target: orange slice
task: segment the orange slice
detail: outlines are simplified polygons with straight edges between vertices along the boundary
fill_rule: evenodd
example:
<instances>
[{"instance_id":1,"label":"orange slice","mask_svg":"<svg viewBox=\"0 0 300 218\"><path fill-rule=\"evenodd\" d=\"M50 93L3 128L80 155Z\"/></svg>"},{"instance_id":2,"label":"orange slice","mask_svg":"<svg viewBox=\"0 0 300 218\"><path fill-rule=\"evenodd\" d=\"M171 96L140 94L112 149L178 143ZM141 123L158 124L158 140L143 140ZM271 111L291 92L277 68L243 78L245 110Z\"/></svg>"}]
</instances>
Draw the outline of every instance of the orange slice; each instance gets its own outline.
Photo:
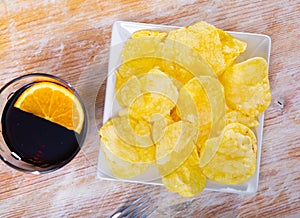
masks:
<instances>
[{"instance_id":1,"label":"orange slice","mask_svg":"<svg viewBox=\"0 0 300 218\"><path fill-rule=\"evenodd\" d=\"M81 104L76 96L66 88L55 83L49 82L40 82L31 86L23 92L13 106L22 110L60 125L66 128L74 131L80 134L84 121L84 113Z\"/></svg>"}]
</instances>

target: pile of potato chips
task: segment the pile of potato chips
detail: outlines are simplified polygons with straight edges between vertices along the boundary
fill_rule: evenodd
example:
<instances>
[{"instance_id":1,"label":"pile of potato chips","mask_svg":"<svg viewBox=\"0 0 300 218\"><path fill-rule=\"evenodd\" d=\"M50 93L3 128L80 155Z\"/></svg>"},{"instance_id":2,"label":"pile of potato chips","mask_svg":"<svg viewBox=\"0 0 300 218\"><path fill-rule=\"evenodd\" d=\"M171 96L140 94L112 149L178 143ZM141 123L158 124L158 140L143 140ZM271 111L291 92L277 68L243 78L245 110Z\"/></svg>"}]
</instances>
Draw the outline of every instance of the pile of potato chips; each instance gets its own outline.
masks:
<instances>
[{"instance_id":1,"label":"pile of potato chips","mask_svg":"<svg viewBox=\"0 0 300 218\"><path fill-rule=\"evenodd\" d=\"M113 176L120 178L132 178L141 175L151 168L155 167L158 173L152 179L161 178L166 188L185 197L191 197L201 192L206 184L206 179L225 184L242 184L251 178L256 170L257 148L257 140L253 130L259 124L258 117L270 104L271 96L268 78L268 64L262 57L254 57L243 62L236 64L235 59L246 50L246 43L234 38L227 33L205 22L199 22L193 25L167 32L144 30L136 32L127 41L122 50L122 62L116 72L115 98L118 104L123 107L118 114L103 125L99 132L101 139L101 146Z\"/></svg>"}]
</instances>

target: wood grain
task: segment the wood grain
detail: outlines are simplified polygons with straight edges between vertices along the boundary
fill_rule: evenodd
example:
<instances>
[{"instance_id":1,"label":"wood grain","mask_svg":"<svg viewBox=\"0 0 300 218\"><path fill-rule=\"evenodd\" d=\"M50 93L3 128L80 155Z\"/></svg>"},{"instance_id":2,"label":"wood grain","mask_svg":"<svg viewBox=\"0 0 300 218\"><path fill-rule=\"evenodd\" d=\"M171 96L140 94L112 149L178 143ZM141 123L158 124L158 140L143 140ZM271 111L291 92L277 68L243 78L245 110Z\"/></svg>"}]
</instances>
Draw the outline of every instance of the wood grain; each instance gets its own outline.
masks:
<instances>
[{"instance_id":1,"label":"wood grain","mask_svg":"<svg viewBox=\"0 0 300 218\"><path fill-rule=\"evenodd\" d=\"M38 176L20 173L0 162L0 217L108 217L115 209L136 198L143 193L148 193L158 207L152 217L300 217L300 148L300 75L299 68L300 46L299 42L300 34L299 24L300 6L299 0L274 1L270 0L236 1L231 0L225 1L214 0L210 1L182 0L165 1L157 0L140 1L128 0L94 1L84 0L2 1L0 3L0 87L13 78L22 75L35 72L49 73L60 77L71 83L85 99L90 119L96 120L91 126L86 143L77 157L69 164L56 172ZM285 101L285 106L281 110L273 101L265 114L265 121L259 191L252 195L240 195L205 191L191 199L186 199L167 191L164 187L116 182L102 181L96 177L97 156L99 149L97 129L101 125L111 30L113 21L121 20L182 26L189 25L202 19L225 30L259 33L269 35L272 39L271 63L269 77L274 101L281 96Z\"/></svg>"}]
</instances>

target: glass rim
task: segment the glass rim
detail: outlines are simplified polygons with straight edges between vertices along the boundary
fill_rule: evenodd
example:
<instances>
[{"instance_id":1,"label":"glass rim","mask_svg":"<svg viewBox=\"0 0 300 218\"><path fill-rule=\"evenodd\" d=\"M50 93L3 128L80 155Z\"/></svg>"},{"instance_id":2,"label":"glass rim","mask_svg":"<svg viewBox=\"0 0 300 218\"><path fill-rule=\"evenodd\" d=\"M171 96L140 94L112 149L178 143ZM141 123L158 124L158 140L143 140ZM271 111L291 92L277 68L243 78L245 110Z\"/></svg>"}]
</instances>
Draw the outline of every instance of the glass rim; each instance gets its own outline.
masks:
<instances>
[{"instance_id":1,"label":"glass rim","mask_svg":"<svg viewBox=\"0 0 300 218\"><path fill-rule=\"evenodd\" d=\"M28 74L22 75L11 80L5 84L0 88L0 94L9 86L14 83L18 81L19 80L30 77L36 76L52 78L52 79L57 80L68 86L68 87L72 89L72 91L76 92L77 94L77 91L73 88L71 84L64 80L56 76L50 74L42 73L32 73Z\"/></svg>"}]
</instances>

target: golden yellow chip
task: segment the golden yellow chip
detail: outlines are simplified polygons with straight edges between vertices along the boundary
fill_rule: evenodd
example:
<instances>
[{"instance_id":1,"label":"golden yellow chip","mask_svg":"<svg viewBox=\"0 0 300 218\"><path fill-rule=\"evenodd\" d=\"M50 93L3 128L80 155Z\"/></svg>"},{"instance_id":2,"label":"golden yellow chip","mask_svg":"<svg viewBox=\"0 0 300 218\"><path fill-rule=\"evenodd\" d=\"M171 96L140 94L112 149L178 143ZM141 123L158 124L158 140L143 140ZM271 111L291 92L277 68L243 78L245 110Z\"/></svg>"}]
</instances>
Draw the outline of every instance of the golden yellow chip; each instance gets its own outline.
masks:
<instances>
[{"instance_id":1,"label":"golden yellow chip","mask_svg":"<svg viewBox=\"0 0 300 218\"><path fill-rule=\"evenodd\" d=\"M257 141L255 136L253 132L247 127L241 124L237 123L228 124L225 128L223 138L220 145L218 150L215 155L210 161L203 169L203 173L210 179L217 182L224 184L241 184L249 180L254 174L256 170L257 146Z\"/></svg>"},{"instance_id":2,"label":"golden yellow chip","mask_svg":"<svg viewBox=\"0 0 300 218\"><path fill-rule=\"evenodd\" d=\"M124 142L129 145L140 147L148 147L153 146L152 136L151 131L151 124L141 119L135 119L126 115L118 117L115 117L111 120L115 129L115 132L118 136Z\"/></svg>"},{"instance_id":3,"label":"golden yellow chip","mask_svg":"<svg viewBox=\"0 0 300 218\"><path fill-rule=\"evenodd\" d=\"M121 106L129 106L136 98L136 97L140 95L142 91L140 82L136 76L131 76L126 82L122 84L118 90L116 88L116 98L118 102ZM119 83L121 79L120 76L119 77L117 73L117 84Z\"/></svg>"},{"instance_id":4,"label":"golden yellow chip","mask_svg":"<svg viewBox=\"0 0 300 218\"><path fill-rule=\"evenodd\" d=\"M248 116L252 117L259 116L267 108L271 101L271 95L269 82L268 77L268 65L265 59L259 57L255 57L241 63L236 64L231 67L225 71L220 80L223 85L225 90L225 94L226 102L231 109L237 110Z\"/></svg>"},{"instance_id":5,"label":"golden yellow chip","mask_svg":"<svg viewBox=\"0 0 300 218\"><path fill-rule=\"evenodd\" d=\"M156 161L159 171L160 175L164 176L172 172L180 166L190 155L195 146L194 141L195 141L196 133L197 132L193 125L188 122L184 121L180 121L174 123L170 125L165 128L164 134L160 141L156 142Z\"/></svg>"},{"instance_id":6,"label":"golden yellow chip","mask_svg":"<svg viewBox=\"0 0 300 218\"><path fill-rule=\"evenodd\" d=\"M149 30L142 30L134 32L131 36L133 38L151 37L155 37L164 38L168 35L166 34L168 33L155 31Z\"/></svg>"},{"instance_id":7,"label":"golden yellow chip","mask_svg":"<svg viewBox=\"0 0 300 218\"><path fill-rule=\"evenodd\" d=\"M125 84L127 80L131 78L131 77L135 75L132 75L125 77L121 74L123 73L118 72L120 71L118 70L115 71L116 77L116 81L115 88L116 92Z\"/></svg>"},{"instance_id":8,"label":"golden yellow chip","mask_svg":"<svg viewBox=\"0 0 300 218\"><path fill-rule=\"evenodd\" d=\"M199 22L191 26L178 29L179 30L170 31L167 37L169 39L179 41L184 44L196 50L207 62L218 76L225 68L225 63L222 51L222 46L219 35L217 29L213 26L205 22Z\"/></svg>"},{"instance_id":9,"label":"golden yellow chip","mask_svg":"<svg viewBox=\"0 0 300 218\"><path fill-rule=\"evenodd\" d=\"M180 92L180 96L177 105L179 109L181 120L187 120L195 124L199 130L197 142L197 147L200 154L200 165L203 166L213 157L218 148L219 143L215 143L216 139L217 141L225 126L225 101L223 87L216 78L204 76L203 77L195 78L190 81L184 86Z\"/></svg>"},{"instance_id":10,"label":"golden yellow chip","mask_svg":"<svg viewBox=\"0 0 300 218\"><path fill-rule=\"evenodd\" d=\"M123 62L120 66L117 72L117 76L116 89L118 89L125 83L127 79L134 75L137 76L149 72L152 68L157 68L169 76L172 80L176 87L180 87L194 77L194 75L183 67L176 63L171 61L165 60L161 58L155 57L145 57L143 58L138 58Z\"/></svg>"},{"instance_id":11,"label":"golden yellow chip","mask_svg":"<svg viewBox=\"0 0 300 218\"><path fill-rule=\"evenodd\" d=\"M229 67L236 57L246 49L246 43L240 41L232 37L228 34L221 30L205 22L201 21L193 25L169 32L167 39L170 39L178 41L196 50L206 61L211 67L216 75L221 75L228 65Z\"/></svg>"},{"instance_id":12,"label":"golden yellow chip","mask_svg":"<svg viewBox=\"0 0 300 218\"><path fill-rule=\"evenodd\" d=\"M225 106L225 102L224 91L222 86L216 78L208 77L203 76L199 78L199 81L204 88L209 99L212 112L212 123L209 135L209 139L207 139L203 144L203 140L201 145L197 144L198 149L200 146L200 161L199 163L201 167L205 166L213 157L218 149L220 142L221 138L221 134L226 124L225 119L225 113L226 109Z\"/></svg>"},{"instance_id":13,"label":"golden yellow chip","mask_svg":"<svg viewBox=\"0 0 300 218\"><path fill-rule=\"evenodd\" d=\"M140 38L132 38L127 41L122 50L122 62L118 72L123 79L124 80L130 76L148 72L151 68L157 67L171 77L176 86L180 87L190 79L195 76L213 76L214 74L205 60L193 49L179 42L169 39L163 39L160 37L142 37Z\"/></svg>"},{"instance_id":14,"label":"golden yellow chip","mask_svg":"<svg viewBox=\"0 0 300 218\"><path fill-rule=\"evenodd\" d=\"M164 117L160 115L155 115L152 117L151 124L152 136L152 140L154 144L158 143L163 137L165 135L165 131L166 127L173 123L174 123L174 121L170 115L167 115Z\"/></svg>"},{"instance_id":15,"label":"golden yellow chip","mask_svg":"<svg viewBox=\"0 0 300 218\"><path fill-rule=\"evenodd\" d=\"M195 77L186 84L180 89L179 95L177 103L177 106L181 120L188 121L192 123L198 131L197 135L198 135L196 144L200 152L200 150L202 145L209 137L213 119L212 114L211 104L207 94L204 88L201 83L200 79Z\"/></svg>"},{"instance_id":16,"label":"golden yellow chip","mask_svg":"<svg viewBox=\"0 0 300 218\"><path fill-rule=\"evenodd\" d=\"M164 59L160 59L159 65L158 65L160 69L164 72L170 77L177 88L179 88L181 87L191 79L194 77L193 73L181 65L170 59L168 60Z\"/></svg>"},{"instance_id":17,"label":"golden yellow chip","mask_svg":"<svg viewBox=\"0 0 300 218\"><path fill-rule=\"evenodd\" d=\"M107 148L112 154L121 159L127 162L134 163L150 163L155 161L155 145L153 145L149 147L141 147L140 145L134 146L127 143L122 140L118 134L112 120L110 120L103 125L100 130L99 133L101 137L101 141L105 143Z\"/></svg>"},{"instance_id":18,"label":"golden yellow chip","mask_svg":"<svg viewBox=\"0 0 300 218\"><path fill-rule=\"evenodd\" d=\"M208 63L206 61L197 51L183 43L182 42L171 39L165 39L163 43L163 46L159 49L163 49L160 52L160 56L163 60L167 60L170 62L175 63L179 65L185 69L193 75L197 77L204 76L215 76L215 75Z\"/></svg>"},{"instance_id":19,"label":"golden yellow chip","mask_svg":"<svg viewBox=\"0 0 300 218\"><path fill-rule=\"evenodd\" d=\"M170 113L171 109L175 106L175 103L167 97L161 94L155 93L146 93L137 97L133 103L129 106L129 116L130 116L137 119L143 119L149 122L150 122L153 116L158 115L165 116Z\"/></svg>"},{"instance_id":20,"label":"golden yellow chip","mask_svg":"<svg viewBox=\"0 0 300 218\"><path fill-rule=\"evenodd\" d=\"M230 110L226 112L226 122L227 124L232 123L240 123L244 125L245 125L250 128L254 128L258 126L259 125L259 121L258 121L257 117L250 117L252 116L242 114L240 111L234 110Z\"/></svg>"},{"instance_id":21,"label":"golden yellow chip","mask_svg":"<svg viewBox=\"0 0 300 218\"><path fill-rule=\"evenodd\" d=\"M101 142L101 148L104 154L107 163L113 175L114 176L118 178L125 178L123 179L131 178L135 177L143 173L149 168L150 164L148 163L135 163L127 162L121 159L116 156L107 148L106 144L102 140Z\"/></svg>"},{"instance_id":22,"label":"golden yellow chip","mask_svg":"<svg viewBox=\"0 0 300 218\"><path fill-rule=\"evenodd\" d=\"M138 78L139 82L140 81L142 92L144 93L146 92L159 94L164 96L171 100L172 102L176 102L178 97L178 92L177 88L174 84L170 77L157 68L153 68L153 69L148 72L148 73L140 75Z\"/></svg>"},{"instance_id":23,"label":"golden yellow chip","mask_svg":"<svg viewBox=\"0 0 300 218\"><path fill-rule=\"evenodd\" d=\"M149 57L160 58L164 39L160 37L142 37L140 38L132 38L128 39L123 47L121 55L122 61L122 63L126 63L126 62L140 58L145 58Z\"/></svg>"},{"instance_id":24,"label":"golden yellow chip","mask_svg":"<svg viewBox=\"0 0 300 218\"><path fill-rule=\"evenodd\" d=\"M198 80L201 84L201 85L204 89L207 96L209 100L212 113L212 126L210 132L210 137L218 137L221 133L223 130L225 126L225 112L226 114L225 99L224 91L223 87L217 78L210 77L206 76L200 76Z\"/></svg>"},{"instance_id":25,"label":"golden yellow chip","mask_svg":"<svg viewBox=\"0 0 300 218\"><path fill-rule=\"evenodd\" d=\"M246 43L235 38L231 36L231 35L220 29L218 29L218 34L219 32L220 39L222 46L222 54L223 52L226 68L227 68L233 64L235 59L242 53L246 50L247 45Z\"/></svg>"},{"instance_id":26,"label":"golden yellow chip","mask_svg":"<svg viewBox=\"0 0 300 218\"><path fill-rule=\"evenodd\" d=\"M131 59L127 61L123 61L118 69L118 73L120 78L122 78L123 80L120 79L120 81L118 87L120 87L126 80L126 78L130 78L132 76L137 76L148 72L152 69L158 66L160 66L160 59L156 58L146 57L141 57L139 58Z\"/></svg>"},{"instance_id":27,"label":"golden yellow chip","mask_svg":"<svg viewBox=\"0 0 300 218\"><path fill-rule=\"evenodd\" d=\"M222 133L221 135L207 139L202 145L201 147L199 161L199 165L202 169L207 163L209 163L211 160L215 155L217 151L218 150L222 140L223 136Z\"/></svg>"},{"instance_id":28,"label":"golden yellow chip","mask_svg":"<svg viewBox=\"0 0 300 218\"><path fill-rule=\"evenodd\" d=\"M192 197L198 194L205 188L206 184L206 178L198 164L199 162L198 154L196 149L194 149L190 156L187 159L182 165L173 172L163 177L162 180L163 183L168 190L172 192L176 192L180 195L184 197Z\"/></svg>"},{"instance_id":29,"label":"golden yellow chip","mask_svg":"<svg viewBox=\"0 0 300 218\"><path fill-rule=\"evenodd\" d=\"M178 97L178 91L172 80L164 73L156 68L154 68L145 74L141 74L137 76L132 76L117 90L116 97L118 101L121 106L129 106L135 102L135 100L140 101L137 99L143 95L141 94L150 94L153 98L153 95L157 96L161 95L162 97L167 98L172 102L176 102Z\"/></svg>"}]
</instances>

